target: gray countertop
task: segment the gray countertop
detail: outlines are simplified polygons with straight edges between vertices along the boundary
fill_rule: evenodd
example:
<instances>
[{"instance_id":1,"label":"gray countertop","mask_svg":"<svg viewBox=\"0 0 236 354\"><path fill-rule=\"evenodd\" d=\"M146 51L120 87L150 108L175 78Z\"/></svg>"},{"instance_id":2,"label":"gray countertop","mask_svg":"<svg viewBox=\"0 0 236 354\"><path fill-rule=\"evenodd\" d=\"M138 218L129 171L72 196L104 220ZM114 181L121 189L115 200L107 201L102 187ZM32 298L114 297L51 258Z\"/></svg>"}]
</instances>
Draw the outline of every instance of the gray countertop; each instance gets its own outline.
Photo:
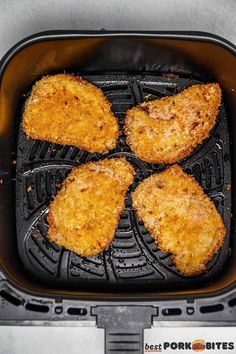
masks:
<instances>
[{"instance_id":1,"label":"gray countertop","mask_svg":"<svg viewBox=\"0 0 236 354\"><path fill-rule=\"evenodd\" d=\"M0 354L63 354L67 353L74 354L104 354L104 330L91 327L82 327L68 326L64 327L60 326L54 327L45 327L39 326L35 327L23 326L2 326L0 329Z\"/></svg>"},{"instance_id":2,"label":"gray countertop","mask_svg":"<svg viewBox=\"0 0 236 354\"><path fill-rule=\"evenodd\" d=\"M42 31L59 29L90 30L98 30L102 28L109 30L181 30L204 31L216 34L223 37L236 45L236 0L230 0L134 0L35 0L0 0L0 57L18 41L29 35ZM103 353L104 332L95 328L71 327L29 327L1 326L0 331L0 353L8 354L47 353L96 353Z\"/></svg>"},{"instance_id":3,"label":"gray countertop","mask_svg":"<svg viewBox=\"0 0 236 354\"><path fill-rule=\"evenodd\" d=\"M66 0L0 0L0 57L14 44L18 41L27 36L40 31L60 29L65 29L86 30L92 29L97 30L104 28L111 30L191 30L210 32L221 36L236 44L236 26L235 22L236 12L236 1L234 0L159 0Z\"/></svg>"}]
</instances>

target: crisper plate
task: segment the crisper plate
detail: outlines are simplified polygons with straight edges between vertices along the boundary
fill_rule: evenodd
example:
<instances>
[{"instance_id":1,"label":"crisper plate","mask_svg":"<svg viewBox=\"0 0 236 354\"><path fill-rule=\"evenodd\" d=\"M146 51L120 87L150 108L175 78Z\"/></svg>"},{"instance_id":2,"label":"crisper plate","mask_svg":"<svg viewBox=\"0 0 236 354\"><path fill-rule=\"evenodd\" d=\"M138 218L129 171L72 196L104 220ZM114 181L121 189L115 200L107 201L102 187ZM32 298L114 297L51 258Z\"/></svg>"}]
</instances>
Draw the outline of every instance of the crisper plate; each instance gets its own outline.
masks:
<instances>
[{"instance_id":1,"label":"crisper plate","mask_svg":"<svg viewBox=\"0 0 236 354\"><path fill-rule=\"evenodd\" d=\"M201 185L205 192L214 202L225 223L227 230L227 235L221 249L208 264L207 269L202 275L186 278L180 275L173 263L170 254L161 252L148 232L131 207L130 193L146 176L164 169L164 165L146 163L137 158L126 144L124 133L119 136L117 147L106 155L94 154L86 152L70 146L63 146L47 142L26 139L20 124L18 144L16 194L16 211L18 246L21 258L25 266L38 280L68 286L95 285L118 287L124 289L144 285L143 290L149 285L158 288L181 288L192 287L213 280L215 276L219 274L227 257L229 249L231 206L231 174L229 140L226 115L222 104L216 125L213 130L210 137L187 158L180 163L186 172L192 174ZM135 180L126 196L126 208L122 214L113 242L107 250L95 257L81 257L49 241L47 234L47 216L49 204L62 182L73 167L92 160L121 155L126 157L132 164L136 170ZM200 82L192 79L175 76L157 76L144 73L137 75L121 73L117 74L83 75L83 78L101 88L106 96L112 103L112 108L118 120L122 131L125 114L128 109L141 102L177 93L186 87ZM21 114L24 101L24 96L19 114Z\"/></svg>"}]
</instances>

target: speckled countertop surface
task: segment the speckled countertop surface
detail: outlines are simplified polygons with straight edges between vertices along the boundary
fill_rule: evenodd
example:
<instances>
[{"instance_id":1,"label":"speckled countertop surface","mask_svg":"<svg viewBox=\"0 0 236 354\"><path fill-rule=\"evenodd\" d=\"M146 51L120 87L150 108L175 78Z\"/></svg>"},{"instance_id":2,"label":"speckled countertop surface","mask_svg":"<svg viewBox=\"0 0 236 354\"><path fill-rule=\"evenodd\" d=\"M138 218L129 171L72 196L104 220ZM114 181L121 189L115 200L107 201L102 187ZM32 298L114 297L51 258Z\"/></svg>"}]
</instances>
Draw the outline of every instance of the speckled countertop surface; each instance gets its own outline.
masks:
<instances>
[{"instance_id":1,"label":"speckled countertop surface","mask_svg":"<svg viewBox=\"0 0 236 354\"><path fill-rule=\"evenodd\" d=\"M109 30L180 30L203 31L219 35L230 41L236 45L236 0L230 0L219 1L213 0L90 0L0 0L0 58L18 41L34 33L47 30L61 30L65 29L84 30L98 30L102 28ZM28 327L4 326L0 327L0 353L9 354L68 353L77 353L90 354L94 353L99 354L104 352L104 331L91 327L84 328L82 324L78 327Z\"/></svg>"},{"instance_id":2,"label":"speckled countertop surface","mask_svg":"<svg viewBox=\"0 0 236 354\"><path fill-rule=\"evenodd\" d=\"M235 22L236 10L236 0L225 0L223 1L215 0L129 0L50 0L0 0L0 57L15 43L25 37L34 33L47 30L64 29L87 30L91 29L96 30L103 28L110 30L181 30L204 31L213 33L221 36L236 44L236 26Z\"/></svg>"}]
</instances>

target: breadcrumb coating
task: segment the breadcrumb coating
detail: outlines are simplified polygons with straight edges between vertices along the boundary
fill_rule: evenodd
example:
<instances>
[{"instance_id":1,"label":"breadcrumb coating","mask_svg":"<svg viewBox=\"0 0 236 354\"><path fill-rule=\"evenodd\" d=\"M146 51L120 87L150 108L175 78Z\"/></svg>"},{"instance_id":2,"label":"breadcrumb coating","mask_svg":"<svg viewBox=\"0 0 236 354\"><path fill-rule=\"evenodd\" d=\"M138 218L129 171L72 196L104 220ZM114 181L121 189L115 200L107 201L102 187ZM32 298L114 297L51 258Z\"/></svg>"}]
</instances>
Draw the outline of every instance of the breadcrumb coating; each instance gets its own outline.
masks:
<instances>
[{"instance_id":1,"label":"breadcrumb coating","mask_svg":"<svg viewBox=\"0 0 236 354\"><path fill-rule=\"evenodd\" d=\"M218 110L221 100L221 91L220 86L216 83L208 84L194 85L175 95L156 100L143 103L129 110L128 111L125 120L125 129L128 144L137 157L147 162L154 163L174 163L186 157L200 144L208 137L216 121Z\"/></svg>"},{"instance_id":2,"label":"breadcrumb coating","mask_svg":"<svg viewBox=\"0 0 236 354\"><path fill-rule=\"evenodd\" d=\"M193 276L204 272L208 263L221 246L225 238L226 230L223 222L214 204L207 195L205 195L202 189L195 179L191 176L186 174L178 165L173 165L161 173L152 175L139 184L135 191L132 194L132 199L133 207L149 232L155 239L157 246L164 252L169 252L173 254L173 260L178 270L185 276Z\"/></svg>"},{"instance_id":3,"label":"breadcrumb coating","mask_svg":"<svg viewBox=\"0 0 236 354\"><path fill-rule=\"evenodd\" d=\"M100 89L91 84L79 77L67 74L59 74L51 76L45 76L34 85L30 96L26 102L23 115L23 129L28 138L39 139L64 145L72 145L90 152L105 153L116 147L116 141L119 134L119 129L117 121L111 110L111 105Z\"/></svg>"},{"instance_id":4,"label":"breadcrumb coating","mask_svg":"<svg viewBox=\"0 0 236 354\"><path fill-rule=\"evenodd\" d=\"M48 218L49 226L48 234L50 239L59 245L64 247L82 256L93 256L98 254L108 247L112 241L119 221L120 215L125 206L125 195L129 186L133 182L134 172L133 167L129 164L125 158L113 158L95 162L90 162L75 168L71 172L64 182L62 188L50 205Z\"/></svg>"}]
</instances>

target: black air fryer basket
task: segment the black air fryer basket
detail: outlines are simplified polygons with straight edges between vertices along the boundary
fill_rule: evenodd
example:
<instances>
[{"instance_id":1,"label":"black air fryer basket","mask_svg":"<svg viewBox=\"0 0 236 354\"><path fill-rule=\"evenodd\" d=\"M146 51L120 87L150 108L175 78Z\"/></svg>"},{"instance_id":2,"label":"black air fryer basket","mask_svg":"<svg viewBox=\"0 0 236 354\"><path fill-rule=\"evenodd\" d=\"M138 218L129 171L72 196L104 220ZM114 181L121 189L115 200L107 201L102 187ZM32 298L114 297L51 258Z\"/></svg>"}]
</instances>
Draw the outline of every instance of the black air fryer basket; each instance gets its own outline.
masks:
<instances>
[{"instance_id":1,"label":"black air fryer basket","mask_svg":"<svg viewBox=\"0 0 236 354\"><path fill-rule=\"evenodd\" d=\"M235 173L234 148L236 132L236 51L234 46L219 37L200 33L170 33L46 32L28 38L11 49L1 62L0 127L0 292L2 299L0 321L42 320L96 320L99 327L106 328L106 350L124 351L125 342L128 349L141 350L142 330L151 326L153 320L199 320L236 321L236 246L233 216L235 211L234 179ZM195 83L218 82L222 89L223 97L216 125L208 139L180 164L186 172L193 175L214 202L226 225L227 233L225 241L221 249L209 263L204 274L189 278L182 277L176 269L169 254L161 252L131 207L130 193L138 183L151 174L163 170L166 166L146 163L136 158L126 144L124 133L120 135L117 147L106 156L125 156L134 166L136 173L135 179L126 196L126 209L122 214L112 245L103 253L95 257L83 258L50 242L47 236L47 218L48 206L61 183L73 166L90 161L94 161L105 157L98 154L91 154L73 147L26 139L21 126L22 109L33 84L44 75L60 72L79 74L88 81L101 88L110 101L122 131L125 112L133 106L141 102L174 94ZM135 341L127 340L128 336L137 336Z\"/></svg>"}]
</instances>

